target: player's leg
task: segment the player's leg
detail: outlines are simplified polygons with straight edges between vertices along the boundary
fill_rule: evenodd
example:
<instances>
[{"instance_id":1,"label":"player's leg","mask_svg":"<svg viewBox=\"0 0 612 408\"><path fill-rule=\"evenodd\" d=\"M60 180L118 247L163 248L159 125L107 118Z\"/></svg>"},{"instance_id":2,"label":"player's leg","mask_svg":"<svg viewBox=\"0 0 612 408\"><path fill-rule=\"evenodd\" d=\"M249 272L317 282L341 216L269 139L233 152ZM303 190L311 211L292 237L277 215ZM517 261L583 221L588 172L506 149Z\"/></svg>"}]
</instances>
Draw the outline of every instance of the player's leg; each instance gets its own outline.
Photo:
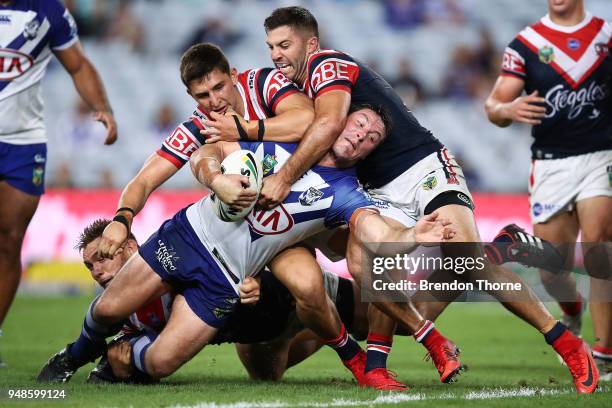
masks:
<instances>
[{"instance_id":1,"label":"player's leg","mask_svg":"<svg viewBox=\"0 0 612 408\"><path fill-rule=\"evenodd\" d=\"M217 333L218 329L207 323L193 311L183 295L177 295L174 300L169 321L160 334L152 342L150 337L145 336L136 341L132 341L132 354L136 369L145 372L154 378L162 378L170 375L196 355Z\"/></svg>"},{"instance_id":2,"label":"player's leg","mask_svg":"<svg viewBox=\"0 0 612 408\"><path fill-rule=\"evenodd\" d=\"M363 384L363 372L365 361L365 354L356 342L349 335L343 323L341 322L335 307L327 295L324 287L322 271L310 250L299 245L285 250L273 259L269 266L275 277L290 291L296 302L296 311L299 318L306 327L314 331L326 344L335 349L344 364L353 373L359 384Z\"/></svg>"},{"instance_id":3,"label":"player's leg","mask_svg":"<svg viewBox=\"0 0 612 408\"><path fill-rule=\"evenodd\" d=\"M555 244L565 260L565 273L554 273L540 268L541 280L546 290L559 304L563 312L562 320L575 335L580 336L582 316L582 299L576 288L576 281L569 271L573 269L573 244L577 238L579 229L577 213L573 211L559 213L545 222L534 224L534 235Z\"/></svg>"},{"instance_id":4,"label":"player's leg","mask_svg":"<svg viewBox=\"0 0 612 408\"><path fill-rule=\"evenodd\" d=\"M0 226L0 335L3 322L7 314L18 287L22 272L20 255L23 241L27 227L36 210L40 196L28 194L15 188L4 181L0 181ZM5 366L0 353L0 355L0 367Z\"/></svg>"},{"instance_id":5,"label":"player's leg","mask_svg":"<svg viewBox=\"0 0 612 408\"><path fill-rule=\"evenodd\" d=\"M597 363L600 368L602 380L612 380L612 278L610 268L610 241L612 241L612 197L599 196L578 201L577 208L582 234L585 267L591 278L591 296L590 307L596 341L593 348Z\"/></svg>"},{"instance_id":6,"label":"player's leg","mask_svg":"<svg viewBox=\"0 0 612 408\"><path fill-rule=\"evenodd\" d=\"M471 280L481 279L491 282L520 284L520 290L511 292L506 290L487 291L505 306L509 310L539 330L544 336L547 343L552 345L565 361L572 375L577 391L581 393L589 393L595 390L599 377L588 346L580 339L576 337L563 325L555 320L538 298L516 274L500 266L491 264L487 261L482 271L475 268L468 272ZM442 206L436 209L442 218L453 219L453 225L457 232L451 241L462 243L476 243L480 240L471 208L461 205L452 204ZM475 257L483 256L482 248L478 245L459 244L454 247L451 243L443 246L444 256L452 256Z\"/></svg>"},{"instance_id":7,"label":"player's leg","mask_svg":"<svg viewBox=\"0 0 612 408\"><path fill-rule=\"evenodd\" d=\"M452 382L462 369L459 359L458 348L435 329L433 322L423 318L413 304L407 298L406 302L394 302L386 301L374 302L375 306L386 315L394 320L427 349L440 375L442 382ZM355 236L351 232L347 248L347 266L356 283L360 285L364 274L372 272L363 270L364 263L362 259L366 250ZM392 339L391 323L381 323L377 329L388 339Z\"/></svg>"}]
</instances>

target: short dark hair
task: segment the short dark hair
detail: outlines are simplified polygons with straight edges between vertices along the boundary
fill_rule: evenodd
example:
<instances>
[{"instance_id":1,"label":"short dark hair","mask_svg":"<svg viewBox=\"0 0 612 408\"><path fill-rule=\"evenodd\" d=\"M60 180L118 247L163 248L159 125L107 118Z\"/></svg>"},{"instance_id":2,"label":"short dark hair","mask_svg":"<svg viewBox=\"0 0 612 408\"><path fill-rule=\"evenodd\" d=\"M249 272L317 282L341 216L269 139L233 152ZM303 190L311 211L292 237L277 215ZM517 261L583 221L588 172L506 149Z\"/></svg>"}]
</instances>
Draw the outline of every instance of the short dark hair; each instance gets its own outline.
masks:
<instances>
[{"instance_id":1,"label":"short dark hair","mask_svg":"<svg viewBox=\"0 0 612 408\"><path fill-rule=\"evenodd\" d=\"M102 236L104 230L112 221L108 219L97 219L91 223L84 229L79 238L75 247L78 251L83 251L87 245L88 245L96 239ZM130 232L127 238L136 241L135 236Z\"/></svg>"},{"instance_id":2,"label":"short dark hair","mask_svg":"<svg viewBox=\"0 0 612 408\"><path fill-rule=\"evenodd\" d=\"M230 74L230 66L228 60L219 47L210 43L200 43L191 46L181 57L180 72L182 81L186 87L189 87L189 83L194 80L197 80L206 76L216 69L223 73Z\"/></svg>"},{"instance_id":3,"label":"short dark hair","mask_svg":"<svg viewBox=\"0 0 612 408\"><path fill-rule=\"evenodd\" d=\"M393 125L392 119L387 109L380 105L375 105L367 103L357 103L350 105L349 111L347 116L353 113L363 109L367 109L371 110L377 114L381 119L385 129L383 137L387 137L391 133Z\"/></svg>"},{"instance_id":4,"label":"short dark hair","mask_svg":"<svg viewBox=\"0 0 612 408\"><path fill-rule=\"evenodd\" d=\"M264 22L264 27L267 32L282 26L288 26L294 29L298 29L304 31L313 36L319 38L318 24L316 18L312 15L308 9L297 6L289 6L275 9L270 16L267 17Z\"/></svg>"}]
</instances>

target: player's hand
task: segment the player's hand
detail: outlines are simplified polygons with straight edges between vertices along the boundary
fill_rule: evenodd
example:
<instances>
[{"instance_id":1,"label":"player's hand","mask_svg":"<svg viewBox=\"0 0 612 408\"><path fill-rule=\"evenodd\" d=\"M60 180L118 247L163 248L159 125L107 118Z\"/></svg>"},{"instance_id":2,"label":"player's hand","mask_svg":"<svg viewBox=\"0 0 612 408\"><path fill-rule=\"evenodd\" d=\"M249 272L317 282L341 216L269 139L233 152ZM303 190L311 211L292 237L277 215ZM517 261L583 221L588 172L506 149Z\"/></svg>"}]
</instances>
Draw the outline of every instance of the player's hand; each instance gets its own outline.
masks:
<instances>
[{"instance_id":1,"label":"player's hand","mask_svg":"<svg viewBox=\"0 0 612 408\"><path fill-rule=\"evenodd\" d=\"M240 301L244 304L253 304L258 302L260 298L260 285L257 279L250 277L246 277L242 283L239 288Z\"/></svg>"},{"instance_id":2,"label":"player's hand","mask_svg":"<svg viewBox=\"0 0 612 408\"><path fill-rule=\"evenodd\" d=\"M513 121L533 125L538 125L542 123L542 119L545 117L546 111L546 107L542 106L545 101L546 100L538 95L538 91L535 91L528 95L518 97L513 101L507 104L504 109L505 111L505 116L509 119Z\"/></svg>"},{"instance_id":3,"label":"player's hand","mask_svg":"<svg viewBox=\"0 0 612 408\"><path fill-rule=\"evenodd\" d=\"M108 361L115 376L122 379L127 379L133 374L133 368L131 362L131 350L132 348L129 342L125 341L120 341L109 346L107 353Z\"/></svg>"},{"instance_id":4,"label":"player's hand","mask_svg":"<svg viewBox=\"0 0 612 408\"><path fill-rule=\"evenodd\" d=\"M211 120L204 120L203 123L206 129L200 130L200 133L206 137L206 143L214 143L220 141L238 141L240 137L235 121L234 116L238 119L241 124L242 128L246 130L249 124L244 118L239 115L229 106L224 115L211 111L210 114Z\"/></svg>"},{"instance_id":5,"label":"player's hand","mask_svg":"<svg viewBox=\"0 0 612 408\"><path fill-rule=\"evenodd\" d=\"M254 190L249 188L250 184L249 179L245 176L234 174L229 175L219 174L214 178L209 187L212 189L219 199L231 207L240 210L249 207L257 198L257 192Z\"/></svg>"},{"instance_id":6,"label":"player's hand","mask_svg":"<svg viewBox=\"0 0 612 408\"><path fill-rule=\"evenodd\" d=\"M291 189L291 184L283 181L276 173L265 178L259 197L258 206L263 209L270 209L280 204L288 195Z\"/></svg>"},{"instance_id":7,"label":"player's hand","mask_svg":"<svg viewBox=\"0 0 612 408\"><path fill-rule=\"evenodd\" d=\"M438 212L434 212L423 217L417 222L414 228L416 242L421 243L434 243L445 242L453 239L456 234L456 230L452 227L452 223L450 220L440 217Z\"/></svg>"},{"instance_id":8,"label":"player's hand","mask_svg":"<svg viewBox=\"0 0 612 408\"><path fill-rule=\"evenodd\" d=\"M113 113L110 111L97 111L92 114L95 120L103 123L103 124L107 130L107 135L104 144L109 145L113 144L117 140L118 134L117 125Z\"/></svg>"},{"instance_id":9,"label":"player's hand","mask_svg":"<svg viewBox=\"0 0 612 408\"><path fill-rule=\"evenodd\" d=\"M98 256L105 258L113 258L117 251L121 247L128 237L128 231L126 226L120 222L116 221L113 221L108 224L104 230L99 243L97 251Z\"/></svg>"}]
</instances>

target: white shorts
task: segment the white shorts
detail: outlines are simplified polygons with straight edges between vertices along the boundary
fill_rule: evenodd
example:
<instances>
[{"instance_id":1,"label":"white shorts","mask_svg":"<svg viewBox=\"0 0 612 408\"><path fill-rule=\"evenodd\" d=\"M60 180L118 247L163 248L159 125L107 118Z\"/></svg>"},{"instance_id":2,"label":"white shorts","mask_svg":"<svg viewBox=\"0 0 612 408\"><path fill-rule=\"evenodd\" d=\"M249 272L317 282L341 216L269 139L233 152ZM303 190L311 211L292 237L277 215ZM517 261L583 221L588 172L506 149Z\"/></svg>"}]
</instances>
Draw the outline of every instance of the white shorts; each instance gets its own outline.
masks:
<instances>
[{"instance_id":1,"label":"white shorts","mask_svg":"<svg viewBox=\"0 0 612 408\"><path fill-rule=\"evenodd\" d=\"M462 170L453 156L445 147L440 150L424 158L393 180L382 187L368 190L372 197L376 199L384 200L399 208L407 215L414 220L420 219L423 215L428 204L436 197L442 193L449 191L455 191L459 192L458 198L470 205L473 200L467 186Z\"/></svg>"},{"instance_id":2,"label":"white shorts","mask_svg":"<svg viewBox=\"0 0 612 408\"><path fill-rule=\"evenodd\" d=\"M585 199L598 196L612 196L612 149L560 159L544 160L536 160L532 162L529 185L531 215L533 224L545 222L558 213L573 210L576 202Z\"/></svg>"}]
</instances>

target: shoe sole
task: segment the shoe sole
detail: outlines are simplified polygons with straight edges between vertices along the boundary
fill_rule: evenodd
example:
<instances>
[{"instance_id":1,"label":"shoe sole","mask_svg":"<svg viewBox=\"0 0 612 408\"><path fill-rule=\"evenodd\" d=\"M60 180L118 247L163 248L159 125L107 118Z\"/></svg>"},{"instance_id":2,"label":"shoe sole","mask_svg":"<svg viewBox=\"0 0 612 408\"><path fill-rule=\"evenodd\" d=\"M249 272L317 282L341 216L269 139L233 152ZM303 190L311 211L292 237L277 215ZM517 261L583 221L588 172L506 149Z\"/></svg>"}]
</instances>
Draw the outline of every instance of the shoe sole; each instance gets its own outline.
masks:
<instances>
[{"instance_id":1,"label":"shoe sole","mask_svg":"<svg viewBox=\"0 0 612 408\"><path fill-rule=\"evenodd\" d=\"M464 366L460 364L460 366L450 373L442 382L446 384L449 384L457 382L457 377L462 374L465 370Z\"/></svg>"}]
</instances>

